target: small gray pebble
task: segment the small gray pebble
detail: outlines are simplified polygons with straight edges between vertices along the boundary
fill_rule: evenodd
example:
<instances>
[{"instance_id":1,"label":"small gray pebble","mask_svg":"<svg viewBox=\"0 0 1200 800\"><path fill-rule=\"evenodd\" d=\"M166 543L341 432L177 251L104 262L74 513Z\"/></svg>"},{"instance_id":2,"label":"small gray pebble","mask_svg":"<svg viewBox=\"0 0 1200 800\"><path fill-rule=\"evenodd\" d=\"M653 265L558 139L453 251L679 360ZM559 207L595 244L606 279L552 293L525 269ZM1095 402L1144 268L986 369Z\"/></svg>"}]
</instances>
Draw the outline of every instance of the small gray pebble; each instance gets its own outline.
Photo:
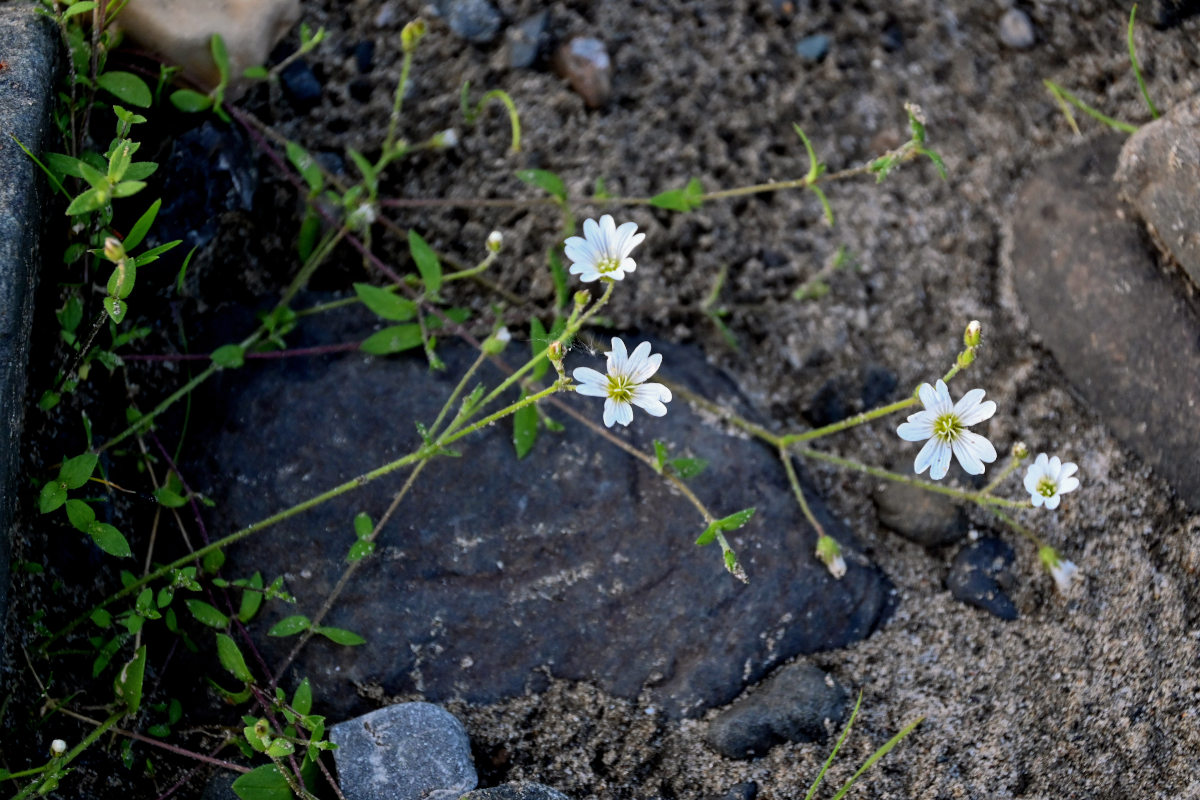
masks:
<instances>
[{"instance_id":1,"label":"small gray pebble","mask_svg":"<svg viewBox=\"0 0 1200 800\"><path fill-rule=\"evenodd\" d=\"M1027 14L1019 9L1014 8L1007 11L1000 20L999 27L999 35L1004 44L1014 49L1029 49L1035 44L1036 37L1033 25Z\"/></svg>"},{"instance_id":2,"label":"small gray pebble","mask_svg":"<svg viewBox=\"0 0 1200 800\"><path fill-rule=\"evenodd\" d=\"M829 51L831 41L829 36L822 34L816 34L804 38L797 42L794 49L796 54L808 61L817 62L822 61Z\"/></svg>"}]
</instances>

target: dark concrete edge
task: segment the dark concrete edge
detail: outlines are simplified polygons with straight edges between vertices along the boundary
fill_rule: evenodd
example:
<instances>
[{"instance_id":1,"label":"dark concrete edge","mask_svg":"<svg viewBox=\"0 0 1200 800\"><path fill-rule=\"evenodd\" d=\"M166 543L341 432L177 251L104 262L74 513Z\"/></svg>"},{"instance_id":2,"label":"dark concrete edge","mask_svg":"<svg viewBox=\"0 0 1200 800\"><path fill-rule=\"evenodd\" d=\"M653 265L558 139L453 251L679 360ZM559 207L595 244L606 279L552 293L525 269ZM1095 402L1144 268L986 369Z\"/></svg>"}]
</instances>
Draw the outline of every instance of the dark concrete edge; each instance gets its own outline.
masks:
<instances>
[{"instance_id":1,"label":"dark concrete edge","mask_svg":"<svg viewBox=\"0 0 1200 800\"><path fill-rule=\"evenodd\" d=\"M37 14L33 3L0 4L0 60L7 64L0 74L0 438L0 622L0 666L6 654L6 632L17 628L8 620L12 543L19 534L17 520L28 484L21 472L21 448L34 303L38 279L45 204L49 195L42 172L14 141L14 137L36 154L41 151L53 129L53 97L60 61L58 33L52 21Z\"/></svg>"}]
</instances>

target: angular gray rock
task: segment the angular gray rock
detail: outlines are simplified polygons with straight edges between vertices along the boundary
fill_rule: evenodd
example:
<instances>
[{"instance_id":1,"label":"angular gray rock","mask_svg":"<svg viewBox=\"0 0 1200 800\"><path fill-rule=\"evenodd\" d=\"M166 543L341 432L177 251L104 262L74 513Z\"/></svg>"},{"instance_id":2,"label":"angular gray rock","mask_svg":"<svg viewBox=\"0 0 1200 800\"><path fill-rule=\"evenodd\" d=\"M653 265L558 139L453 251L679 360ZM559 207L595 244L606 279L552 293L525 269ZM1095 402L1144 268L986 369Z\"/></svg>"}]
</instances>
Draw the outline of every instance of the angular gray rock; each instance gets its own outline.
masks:
<instances>
[{"instance_id":1,"label":"angular gray rock","mask_svg":"<svg viewBox=\"0 0 1200 800\"><path fill-rule=\"evenodd\" d=\"M508 420L457 443L464 456L430 462L324 624L363 634L366 645L342 648L318 637L302 651L296 670L319 686L325 713L346 716L366 710L362 687L377 687L390 695L417 691L433 703L456 697L484 704L544 687L546 676L593 682L614 695L634 699L646 688L649 701L675 718L729 702L777 665L798 654L844 646L869 634L886 616L893 598L890 584L879 570L855 555L845 578L835 581L813 556L816 536L797 509L778 458L767 446L733 435L677 398L662 419L638 413L633 425L612 433L646 452L661 439L675 456L695 456L712 463L688 484L718 515L756 506L753 520L729 539L751 579L746 586L725 573L719 550L693 544L705 526L696 510L661 477L552 405L546 411L565 425L564 434L544 433L526 460L516 459ZM429 423L473 356L472 350L446 345L438 349L449 369L431 374L423 357L371 358L361 354L248 363L241 371L227 370L198 395L192 407L210 416L204 438L206 463L185 467L196 485L216 500L210 531L238 529L410 452L419 442L413 420ZM269 602L254 626L269 660L277 663L292 641L262 635L276 620L294 614L312 615L343 572L356 512L379 518L404 480L402 472L330 501L229 549L230 564L244 574L287 575L287 589L302 599L298 607ZM696 349L655 344L664 355L663 376L730 404L754 418L731 380L710 366ZM308 318L295 347L362 340L373 328L361 311L350 311L343 320ZM855 539L808 487L810 505L829 533L853 552ZM563 404L600 423L603 402L571 394ZM602 358L575 352L567 366L603 366ZM493 386L500 372L487 364L478 379ZM510 364L523 357L513 342Z\"/></svg>"},{"instance_id":2,"label":"angular gray rock","mask_svg":"<svg viewBox=\"0 0 1200 800\"><path fill-rule=\"evenodd\" d=\"M566 795L550 787L535 782L512 782L493 787L475 790L462 796L459 800L570 800Z\"/></svg>"},{"instance_id":3,"label":"angular gray rock","mask_svg":"<svg viewBox=\"0 0 1200 800\"><path fill-rule=\"evenodd\" d=\"M960 506L944 496L903 484L888 481L878 485L871 494L876 506L880 522L906 539L926 547L938 547L958 541L966 534L967 526L966 514Z\"/></svg>"},{"instance_id":4,"label":"angular gray rock","mask_svg":"<svg viewBox=\"0 0 1200 800\"><path fill-rule=\"evenodd\" d=\"M445 709L429 703L415 702L389 706L330 727L330 739L339 746L334 752L340 788L345 795L356 800L455 800L476 786L477 776L472 758L469 739L462 723Z\"/></svg>"},{"instance_id":5,"label":"angular gray rock","mask_svg":"<svg viewBox=\"0 0 1200 800\"><path fill-rule=\"evenodd\" d=\"M59 39L53 23L35 13L33 4L0 4L0 59L8 63L0 80L0 201L0 619L6 619L9 581L10 541L17 497L28 492L28 480L19 470L19 453L24 416L26 376L37 277L45 187L42 173L15 143L13 137L38 154L51 127L53 86L57 72ZM4 651L4 631L0 625L0 652Z\"/></svg>"},{"instance_id":6,"label":"angular gray rock","mask_svg":"<svg viewBox=\"0 0 1200 800\"><path fill-rule=\"evenodd\" d=\"M826 739L828 721L836 726L844 715L849 693L830 676L811 664L797 663L784 668L773 675L755 692L735 702L712 720L705 734L705 741L715 750L727 758L742 759L765 755L772 746L784 742L804 742Z\"/></svg>"},{"instance_id":7,"label":"angular gray rock","mask_svg":"<svg viewBox=\"0 0 1200 800\"><path fill-rule=\"evenodd\" d=\"M1122 188L1122 194L1135 208L1160 246L1187 272L1194 283L1200 288L1200 204L1197 193L1200 186L1200 94L1171 109L1164 117L1144 125L1128 139L1121 151L1116 177Z\"/></svg>"},{"instance_id":8,"label":"angular gray rock","mask_svg":"<svg viewBox=\"0 0 1200 800\"><path fill-rule=\"evenodd\" d=\"M1018 197L1007 246L1017 293L1032 326L1075 389L1124 445L1161 473L1190 507L1200 509L1200 427L1196 421L1200 402L1200 314L1187 296L1185 278L1159 268L1132 213L1121 202L1111 177L1123 140L1120 136L1104 136L1041 163Z\"/></svg>"}]
</instances>

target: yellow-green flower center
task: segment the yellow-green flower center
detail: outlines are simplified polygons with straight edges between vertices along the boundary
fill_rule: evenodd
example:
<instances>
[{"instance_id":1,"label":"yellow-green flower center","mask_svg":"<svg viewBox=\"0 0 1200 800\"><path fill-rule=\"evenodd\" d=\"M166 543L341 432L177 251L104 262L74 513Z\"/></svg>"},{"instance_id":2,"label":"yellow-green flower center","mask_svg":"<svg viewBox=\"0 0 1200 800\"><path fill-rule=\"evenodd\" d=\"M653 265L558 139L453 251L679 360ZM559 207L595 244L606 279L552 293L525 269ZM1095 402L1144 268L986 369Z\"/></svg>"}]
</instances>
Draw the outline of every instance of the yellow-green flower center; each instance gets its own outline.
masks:
<instances>
[{"instance_id":1,"label":"yellow-green flower center","mask_svg":"<svg viewBox=\"0 0 1200 800\"><path fill-rule=\"evenodd\" d=\"M597 261L595 265L596 270L603 275L617 270L621 260L611 257L605 257Z\"/></svg>"},{"instance_id":2,"label":"yellow-green flower center","mask_svg":"<svg viewBox=\"0 0 1200 800\"><path fill-rule=\"evenodd\" d=\"M934 436L946 442L953 443L960 435L964 429L963 425L957 416L952 413L947 413L940 416L935 420L933 428Z\"/></svg>"},{"instance_id":3,"label":"yellow-green flower center","mask_svg":"<svg viewBox=\"0 0 1200 800\"><path fill-rule=\"evenodd\" d=\"M1057 483L1047 476L1043 476L1039 480L1036 488L1038 493L1044 497L1048 498L1052 497L1057 493L1058 489Z\"/></svg>"},{"instance_id":4,"label":"yellow-green flower center","mask_svg":"<svg viewBox=\"0 0 1200 800\"><path fill-rule=\"evenodd\" d=\"M608 397L615 401L627 403L631 402L633 395L633 389L635 385L627 375L610 375L608 378Z\"/></svg>"}]
</instances>

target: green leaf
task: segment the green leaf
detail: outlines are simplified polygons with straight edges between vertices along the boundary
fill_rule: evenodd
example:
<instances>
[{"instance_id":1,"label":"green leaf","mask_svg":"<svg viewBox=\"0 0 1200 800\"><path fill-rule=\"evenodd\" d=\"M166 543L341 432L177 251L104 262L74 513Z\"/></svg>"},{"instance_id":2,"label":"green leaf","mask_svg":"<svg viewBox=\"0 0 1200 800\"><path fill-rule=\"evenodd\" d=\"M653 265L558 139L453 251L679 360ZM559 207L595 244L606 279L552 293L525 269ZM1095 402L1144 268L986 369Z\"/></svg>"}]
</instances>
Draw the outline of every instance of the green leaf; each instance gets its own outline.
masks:
<instances>
[{"instance_id":1,"label":"green leaf","mask_svg":"<svg viewBox=\"0 0 1200 800\"><path fill-rule=\"evenodd\" d=\"M302 261L307 261L313 252L321 230L321 219L309 209L306 213L297 238L297 252Z\"/></svg>"},{"instance_id":2,"label":"green leaf","mask_svg":"<svg viewBox=\"0 0 1200 800\"><path fill-rule=\"evenodd\" d=\"M353 525L356 536L360 539L365 539L369 537L373 531L374 526L370 516L364 512L361 512L354 517Z\"/></svg>"},{"instance_id":3,"label":"green leaf","mask_svg":"<svg viewBox=\"0 0 1200 800\"><path fill-rule=\"evenodd\" d=\"M140 254L133 259L134 263L139 267L157 260L160 255L172 249L182 243L182 240L177 240L154 247Z\"/></svg>"},{"instance_id":4,"label":"green leaf","mask_svg":"<svg viewBox=\"0 0 1200 800\"><path fill-rule=\"evenodd\" d=\"M103 303L103 308L113 322L118 324L123 321L127 313L128 309L126 302L118 298L112 297L106 297Z\"/></svg>"},{"instance_id":5,"label":"green leaf","mask_svg":"<svg viewBox=\"0 0 1200 800\"><path fill-rule=\"evenodd\" d=\"M543 324L537 317L531 317L530 322L530 339L532 355L536 357L544 353L548 346L550 340ZM531 380L538 381L544 376L550 365L548 358L544 356L536 362L530 373Z\"/></svg>"},{"instance_id":6,"label":"green leaf","mask_svg":"<svg viewBox=\"0 0 1200 800\"><path fill-rule=\"evenodd\" d=\"M670 464L681 479L689 479L701 474L708 465L708 460L697 458L678 458L670 460Z\"/></svg>"},{"instance_id":7,"label":"green leaf","mask_svg":"<svg viewBox=\"0 0 1200 800\"><path fill-rule=\"evenodd\" d=\"M414 230L410 229L408 235L410 251L419 271L427 292L436 293L440 288L442 281L442 269L437 255L421 236Z\"/></svg>"},{"instance_id":8,"label":"green leaf","mask_svg":"<svg viewBox=\"0 0 1200 800\"><path fill-rule=\"evenodd\" d=\"M183 497L176 492L169 488L164 486L157 489L153 493L156 500L162 505L169 508L176 508L181 507L187 504L187 499Z\"/></svg>"},{"instance_id":9,"label":"green leaf","mask_svg":"<svg viewBox=\"0 0 1200 800\"><path fill-rule=\"evenodd\" d=\"M688 183L684 189L669 190L656 195L650 199L650 204L657 207L682 212L689 212L703 205L703 189L699 179L693 178Z\"/></svg>"},{"instance_id":10,"label":"green leaf","mask_svg":"<svg viewBox=\"0 0 1200 800\"><path fill-rule=\"evenodd\" d=\"M74 16L81 14L93 12L98 3L94 0L83 0L72 5L65 9L62 15L62 20L64 21Z\"/></svg>"},{"instance_id":11,"label":"green leaf","mask_svg":"<svg viewBox=\"0 0 1200 800\"><path fill-rule=\"evenodd\" d=\"M123 243L125 250L129 251L135 248L142 242L156 218L161 206L161 198L154 201L135 223L130 230Z\"/></svg>"},{"instance_id":12,"label":"green leaf","mask_svg":"<svg viewBox=\"0 0 1200 800\"><path fill-rule=\"evenodd\" d=\"M719 529L717 521L710 524L695 542L696 545L701 546L705 546L713 542Z\"/></svg>"},{"instance_id":13,"label":"green leaf","mask_svg":"<svg viewBox=\"0 0 1200 800\"><path fill-rule=\"evenodd\" d=\"M91 621L99 627L105 629L111 627L112 623L112 617L111 613L104 609L96 609L90 616Z\"/></svg>"},{"instance_id":14,"label":"green leaf","mask_svg":"<svg viewBox=\"0 0 1200 800\"><path fill-rule=\"evenodd\" d=\"M377 178L377 173L373 165L358 151L353 148L348 148L347 153L358 169L368 184L375 185Z\"/></svg>"},{"instance_id":15,"label":"green leaf","mask_svg":"<svg viewBox=\"0 0 1200 800\"><path fill-rule=\"evenodd\" d=\"M313 195L320 192L324 185L324 177L317 162L305 149L298 144L289 140L285 147L286 152L289 160L301 175Z\"/></svg>"},{"instance_id":16,"label":"green leaf","mask_svg":"<svg viewBox=\"0 0 1200 800\"><path fill-rule=\"evenodd\" d=\"M389 321L405 322L412 319L416 315L417 307L414 302L379 287L364 283L354 283L354 289L361 302L377 315Z\"/></svg>"},{"instance_id":17,"label":"green leaf","mask_svg":"<svg viewBox=\"0 0 1200 800\"><path fill-rule=\"evenodd\" d=\"M547 258L556 294L556 308L564 308L570 300L570 295L567 270L565 269L560 256L558 247L552 247L547 252Z\"/></svg>"},{"instance_id":18,"label":"green leaf","mask_svg":"<svg viewBox=\"0 0 1200 800\"><path fill-rule=\"evenodd\" d=\"M114 182L123 179L132 159L132 154L136 148L135 144L127 140L120 140L110 158L107 174L108 179Z\"/></svg>"},{"instance_id":19,"label":"green leaf","mask_svg":"<svg viewBox=\"0 0 1200 800\"><path fill-rule=\"evenodd\" d=\"M519 170L515 173L517 178L525 183L542 189L559 200L560 202L565 203L567 198L566 188L560 177L552 171L538 169Z\"/></svg>"},{"instance_id":20,"label":"green leaf","mask_svg":"<svg viewBox=\"0 0 1200 800\"><path fill-rule=\"evenodd\" d=\"M112 189L112 195L117 198L121 198L130 196L142 190L147 184L142 181L126 180L115 185Z\"/></svg>"},{"instance_id":21,"label":"green leaf","mask_svg":"<svg viewBox=\"0 0 1200 800\"><path fill-rule=\"evenodd\" d=\"M233 782L231 787L240 800L293 800L294 796L286 779L274 764L267 764L257 768L252 771L241 776Z\"/></svg>"},{"instance_id":22,"label":"green leaf","mask_svg":"<svg viewBox=\"0 0 1200 800\"><path fill-rule=\"evenodd\" d=\"M246 623L250 622L258 612L264 599L264 593L260 591L254 591L254 589L262 589L264 584L261 573L255 572L248 582L251 588L244 589L242 595L237 617L241 622Z\"/></svg>"},{"instance_id":23,"label":"green leaf","mask_svg":"<svg viewBox=\"0 0 1200 800\"><path fill-rule=\"evenodd\" d=\"M138 76L128 72L112 71L97 76L96 81L98 85L125 103L142 108L148 108L152 103L152 94L146 83Z\"/></svg>"},{"instance_id":24,"label":"green leaf","mask_svg":"<svg viewBox=\"0 0 1200 800\"><path fill-rule=\"evenodd\" d=\"M653 444L655 452L655 463L654 467L657 472L661 473L668 457L668 451L664 443L659 440L654 440Z\"/></svg>"},{"instance_id":25,"label":"green leaf","mask_svg":"<svg viewBox=\"0 0 1200 800\"><path fill-rule=\"evenodd\" d=\"M375 542L367 540L358 540L352 544L347 553L346 560L349 563L353 563L369 556L372 555L375 549Z\"/></svg>"},{"instance_id":26,"label":"green leaf","mask_svg":"<svg viewBox=\"0 0 1200 800\"><path fill-rule=\"evenodd\" d=\"M332 627L316 627L315 632L325 637L338 644L346 646L354 646L361 645L366 643L366 639L358 634L351 631Z\"/></svg>"},{"instance_id":27,"label":"green leaf","mask_svg":"<svg viewBox=\"0 0 1200 800\"><path fill-rule=\"evenodd\" d=\"M268 756L272 758L283 758L294 753L295 747L289 740L279 738L272 741L266 751Z\"/></svg>"},{"instance_id":28,"label":"green leaf","mask_svg":"<svg viewBox=\"0 0 1200 800\"><path fill-rule=\"evenodd\" d=\"M81 500L74 499L66 501L66 512L69 520L73 527L82 532L87 533L91 525L95 520L96 516L94 511L89 504Z\"/></svg>"},{"instance_id":29,"label":"green leaf","mask_svg":"<svg viewBox=\"0 0 1200 800\"><path fill-rule=\"evenodd\" d=\"M225 633L216 633L218 655L220 662L224 668L240 680L246 683L253 683L253 676L246 665L244 658L234 640Z\"/></svg>"},{"instance_id":30,"label":"green leaf","mask_svg":"<svg viewBox=\"0 0 1200 800\"><path fill-rule=\"evenodd\" d=\"M219 34L213 34L210 43L210 50L219 73L220 79L220 84L223 86L228 83L230 75L230 64L227 49L223 39Z\"/></svg>"},{"instance_id":31,"label":"green leaf","mask_svg":"<svg viewBox=\"0 0 1200 800\"><path fill-rule=\"evenodd\" d=\"M65 213L73 216L91 212L104 207L109 199L108 191L94 188L85 191L72 200Z\"/></svg>"},{"instance_id":32,"label":"green leaf","mask_svg":"<svg viewBox=\"0 0 1200 800\"><path fill-rule=\"evenodd\" d=\"M46 168L59 177L65 177L69 176L83 178L82 163L79 159L62 154L54 153L44 153L43 158Z\"/></svg>"},{"instance_id":33,"label":"green leaf","mask_svg":"<svg viewBox=\"0 0 1200 800\"><path fill-rule=\"evenodd\" d=\"M93 473L98 461L98 455L93 453L85 453L68 460L62 464L59 473L58 480L65 485L67 489L77 489L83 486L90 478Z\"/></svg>"},{"instance_id":34,"label":"green leaf","mask_svg":"<svg viewBox=\"0 0 1200 800\"><path fill-rule=\"evenodd\" d=\"M156 172L158 168L158 164L153 162L135 162L130 164L124 175L124 179L139 181L143 180Z\"/></svg>"},{"instance_id":35,"label":"green leaf","mask_svg":"<svg viewBox=\"0 0 1200 800\"><path fill-rule=\"evenodd\" d=\"M229 344L218 348L212 353L211 358L214 363L225 368L238 368L244 365L245 352L245 348L240 345L234 344Z\"/></svg>"},{"instance_id":36,"label":"green leaf","mask_svg":"<svg viewBox=\"0 0 1200 800\"><path fill-rule=\"evenodd\" d=\"M736 530L742 527L749 521L756 511L755 506L736 512L716 522L722 531Z\"/></svg>"},{"instance_id":37,"label":"green leaf","mask_svg":"<svg viewBox=\"0 0 1200 800\"><path fill-rule=\"evenodd\" d=\"M41 514L49 513L59 508L66 502L67 496L67 490L58 479L47 482L43 487L39 495L39 509Z\"/></svg>"},{"instance_id":38,"label":"green leaf","mask_svg":"<svg viewBox=\"0 0 1200 800\"><path fill-rule=\"evenodd\" d=\"M243 71L243 77L254 80L259 80L268 78L270 74L268 69L265 67L260 65L247 68Z\"/></svg>"},{"instance_id":39,"label":"green leaf","mask_svg":"<svg viewBox=\"0 0 1200 800\"><path fill-rule=\"evenodd\" d=\"M226 629L230 623L230 618L208 603L195 599L186 599L185 603L192 616L201 623L215 629L222 630Z\"/></svg>"},{"instance_id":40,"label":"green leaf","mask_svg":"<svg viewBox=\"0 0 1200 800\"><path fill-rule=\"evenodd\" d=\"M114 682L114 690L116 697L124 702L129 715L136 715L139 709L142 697L143 682L147 653L147 649L144 644L136 652L133 658L124 665Z\"/></svg>"},{"instance_id":41,"label":"green leaf","mask_svg":"<svg viewBox=\"0 0 1200 800\"><path fill-rule=\"evenodd\" d=\"M386 355L403 351L421 346L422 342L420 327L416 323L389 327L381 330L366 339L360 346L363 351L376 355Z\"/></svg>"},{"instance_id":42,"label":"green leaf","mask_svg":"<svg viewBox=\"0 0 1200 800\"><path fill-rule=\"evenodd\" d=\"M107 285L108 297L123 299L127 298L131 292L136 278L136 266L132 260L126 260L115 266Z\"/></svg>"},{"instance_id":43,"label":"green leaf","mask_svg":"<svg viewBox=\"0 0 1200 800\"><path fill-rule=\"evenodd\" d=\"M196 113L204 111L211 107L212 99L207 95L188 89L180 89L170 95L170 102L179 110L185 113Z\"/></svg>"},{"instance_id":44,"label":"green leaf","mask_svg":"<svg viewBox=\"0 0 1200 800\"><path fill-rule=\"evenodd\" d=\"M522 459L529 453L537 439L538 429L538 416L536 404L531 404L517 410L513 415L513 442L518 459ZM522 400L526 397L528 393L522 392Z\"/></svg>"},{"instance_id":45,"label":"green leaf","mask_svg":"<svg viewBox=\"0 0 1200 800\"><path fill-rule=\"evenodd\" d=\"M311 685L309 679L305 678L298 687L295 693L291 704L293 709L302 716L309 714L312 707L313 697Z\"/></svg>"},{"instance_id":46,"label":"green leaf","mask_svg":"<svg viewBox=\"0 0 1200 800\"><path fill-rule=\"evenodd\" d=\"M311 622L306 616L300 615L295 615L284 618L271 627L267 634L268 636L279 637L286 637L296 635L306 630L311 626Z\"/></svg>"}]
</instances>

